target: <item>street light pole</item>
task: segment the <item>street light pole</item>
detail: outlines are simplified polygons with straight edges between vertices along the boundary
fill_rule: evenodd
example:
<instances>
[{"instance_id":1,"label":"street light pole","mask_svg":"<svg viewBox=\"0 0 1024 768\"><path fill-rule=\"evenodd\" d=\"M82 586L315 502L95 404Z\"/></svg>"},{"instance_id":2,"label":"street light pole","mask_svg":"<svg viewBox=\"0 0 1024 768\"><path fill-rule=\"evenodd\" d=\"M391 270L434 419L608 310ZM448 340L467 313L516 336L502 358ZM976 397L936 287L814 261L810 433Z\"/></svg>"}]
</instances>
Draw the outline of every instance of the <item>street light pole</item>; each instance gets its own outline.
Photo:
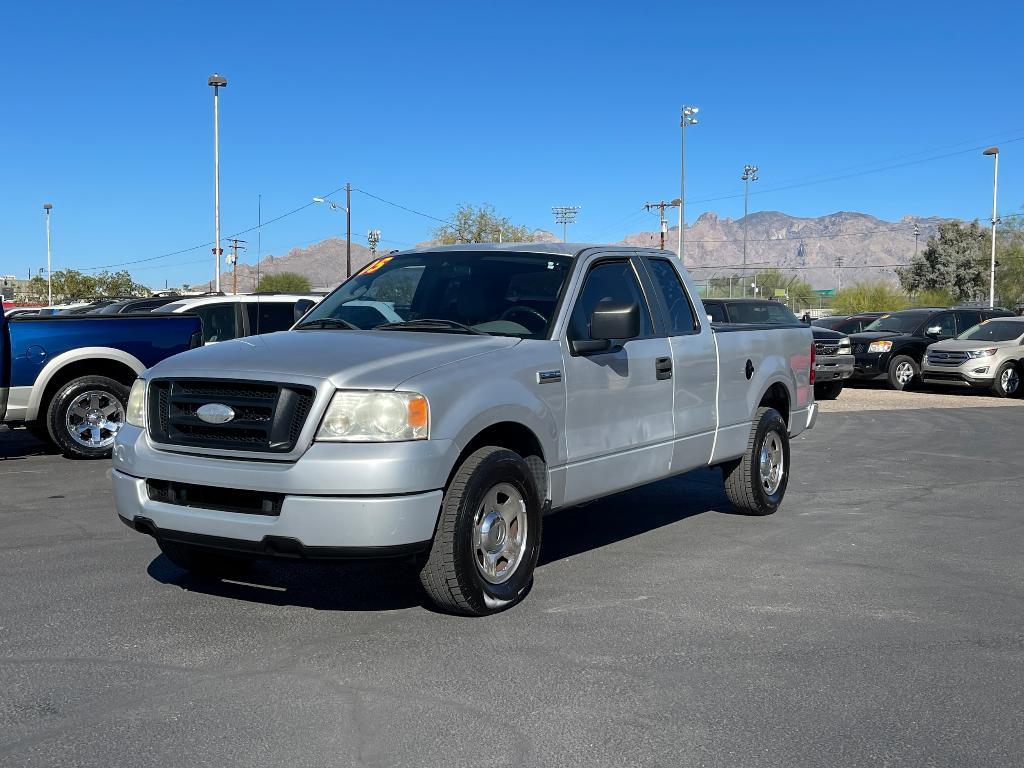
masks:
<instances>
[{"instance_id":1,"label":"street light pole","mask_svg":"<svg viewBox=\"0 0 1024 768\"><path fill-rule=\"evenodd\" d=\"M698 124L698 120L695 116L699 111L698 107L683 105L681 112L681 167L679 215L679 230L678 257L682 262L684 251L685 223L684 209L685 203L685 146L686 126Z\"/></svg>"},{"instance_id":2,"label":"street light pole","mask_svg":"<svg viewBox=\"0 0 1024 768\"><path fill-rule=\"evenodd\" d=\"M346 206L342 206L335 202L319 197L313 197L311 202L321 204L326 203L333 210L344 211L346 216L346 279L351 276L351 230L350 207L350 198L351 186L347 182L346 187Z\"/></svg>"},{"instance_id":3,"label":"street light pole","mask_svg":"<svg viewBox=\"0 0 1024 768\"><path fill-rule=\"evenodd\" d=\"M993 202L991 224L991 254L990 277L990 308L994 308L995 304L995 284L996 250L997 202L997 193L999 158L999 151L998 147L989 147L983 151L983 156L994 156L993 198Z\"/></svg>"},{"instance_id":4,"label":"street light pole","mask_svg":"<svg viewBox=\"0 0 1024 768\"><path fill-rule=\"evenodd\" d=\"M747 163L744 168L741 178L745 183L744 198L744 217L742 257L744 282L743 283L743 296L746 297L746 288L745 277L747 260L748 208L749 182L758 180L758 167Z\"/></svg>"},{"instance_id":5,"label":"street light pole","mask_svg":"<svg viewBox=\"0 0 1024 768\"><path fill-rule=\"evenodd\" d=\"M214 154L215 210L215 244L213 250L215 258L214 283L213 290L220 293L220 257L222 253L221 244L220 211L219 152L219 88L227 86L227 79L220 75L215 73L208 78L208 85L212 87L214 92Z\"/></svg>"},{"instance_id":6,"label":"street light pole","mask_svg":"<svg viewBox=\"0 0 1024 768\"><path fill-rule=\"evenodd\" d=\"M53 207L51 203L44 203L43 208L45 212L46 237L47 247L47 277L48 299L48 305L52 307L52 273L50 212Z\"/></svg>"}]
</instances>

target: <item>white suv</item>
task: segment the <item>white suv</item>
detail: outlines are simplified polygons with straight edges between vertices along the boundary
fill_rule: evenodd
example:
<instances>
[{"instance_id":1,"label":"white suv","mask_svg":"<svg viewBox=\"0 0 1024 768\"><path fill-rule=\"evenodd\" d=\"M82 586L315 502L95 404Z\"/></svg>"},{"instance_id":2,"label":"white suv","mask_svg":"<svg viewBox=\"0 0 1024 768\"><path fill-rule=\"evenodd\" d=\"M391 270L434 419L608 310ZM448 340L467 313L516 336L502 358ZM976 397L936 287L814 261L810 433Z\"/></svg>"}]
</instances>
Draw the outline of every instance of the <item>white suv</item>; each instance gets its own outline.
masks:
<instances>
[{"instance_id":1,"label":"white suv","mask_svg":"<svg viewBox=\"0 0 1024 768\"><path fill-rule=\"evenodd\" d=\"M205 345L242 337L288 330L296 322L295 307L299 301L306 300L318 303L324 296L312 294L264 294L219 295L185 298L160 307L154 311L164 313L188 313L198 315L202 320Z\"/></svg>"}]
</instances>

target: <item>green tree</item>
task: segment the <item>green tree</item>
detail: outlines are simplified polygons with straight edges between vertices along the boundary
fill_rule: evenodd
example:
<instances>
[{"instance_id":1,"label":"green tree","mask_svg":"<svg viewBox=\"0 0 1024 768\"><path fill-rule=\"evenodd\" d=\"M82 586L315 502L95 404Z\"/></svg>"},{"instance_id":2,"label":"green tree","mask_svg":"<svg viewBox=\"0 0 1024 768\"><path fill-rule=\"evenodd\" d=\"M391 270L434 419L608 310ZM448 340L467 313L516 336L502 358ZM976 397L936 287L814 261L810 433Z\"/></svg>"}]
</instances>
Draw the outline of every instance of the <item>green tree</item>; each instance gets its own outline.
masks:
<instances>
[{"instance_id":1,"label":"green tree","mask_svg":"<svg viewBox=\"0 0 1024 768\"><path fill-rule=\"evenodd\" d=\"M527 242L531 240L532 233L529 227L512 224L509 219L498 215L493 206L487 203L477 207L467 203L459 204L456 211L446 223L433 231L433 239L441 244L500 242Z\"/></svg>"},{"instance_id":2,"label":"green tree","mask_svg":"<svg viewBox=\"0 0 1024 768\"><path fill-rule=\"evenodd\" d=\"M861 312L882 311L894 311L908 307L909 301L907 295L889 282L881 281L867 283L857 283L837 291L832 302L832 309L836 314L853 315Z\"/></svg>"},{"instance_id":3,"label":"green tree","mask_svg":"<svg viewBox=\"0 0 1024 768\"><path fill-rule=\"evenodd\" d=\"M784 273L774 268L760 271L756 274L756 281L759 291L759 296L763 298L772 298L776 296L776 291L784 291L786 300L791 306L805 308L817 304L817 297L811 285L797 276ZM755 279L750 279L749 282L754 283Z\"/></svg>"},{"instance_id":4,"label":"green tree","mask_svg":"<svg viewBox=\"0 0 1024 768\"><path fill-rule=\"evenodd\" d=\"M93 276L84 274L76 270L70 269L65 269L53 272L51 278L54 297L66 300L96 296L99 292L97 279Z\"/></svg>"},{"instance_id":5,"label":"green tree","mask_svg":"<svg viewBox=\"0 0 1024 768\"><path fill-rule=\"evenodd\" d=\"M113 273L102 271L95 277L97 292L107 296L148 296L151 292L147 286L135 282L130 273L126 269Z\"/></svg>"},{"instance_id":6,"label":"green tree","mask_svg":"<svg viewBox=\"0 0 1024 768\"><path fill-rule=\"evenodd\" d=\"M302 275L292 272L281 272L279 273L265 274L261 276L257 289L261 292L300 293L308 293L311 287L309 279Z\"/></svg>"},{"instance_id":7,"label":"green tree","mask_svg":"<svg viewBox=\"0 0 1024 768\"><path fill-rule=\"evenodd\" d=\"M924 250L905 268L896 269L901 285L906 292L912 294L935 289L946 291L955 302L970 300L981 293L985 282L985 272L982 265L989 241L987 233L981 229L977 221L966 224L954 221L947 221L939 224L937 235L930 237Z\"/></svg>"},{"instance_id":8,"label":"green tree","mask_svg":"<svg viewBox=\"0 0 1024 768\"><path fill-rule=\"evenodd\" d=\"M1000 305L1011 309L1024 302L1024 219L1017 217L1006 217L1001 228L997 233L996 297Z\"/></svg>"}]
</instances>

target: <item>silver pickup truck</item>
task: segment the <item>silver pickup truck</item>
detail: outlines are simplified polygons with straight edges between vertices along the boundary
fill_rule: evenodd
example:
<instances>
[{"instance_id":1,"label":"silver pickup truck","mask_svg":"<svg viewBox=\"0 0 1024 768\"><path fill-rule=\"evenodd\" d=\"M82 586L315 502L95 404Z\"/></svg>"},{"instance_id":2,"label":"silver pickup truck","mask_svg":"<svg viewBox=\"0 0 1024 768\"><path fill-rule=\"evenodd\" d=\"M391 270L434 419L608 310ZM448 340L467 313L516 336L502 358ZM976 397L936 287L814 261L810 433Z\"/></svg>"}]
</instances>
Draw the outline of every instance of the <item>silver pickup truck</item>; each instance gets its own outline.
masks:
<instances>
[{"instance_id":1,"label":"silver pickup truck","mask_svg":"<svg viewBox=\"0 0 1024 768\"><path fill-rule=\"evenodd\" d=\"M450 246L397 253L376 259L300 319L291 331L231 341L176 356L145 372L135 384L113 454L116 508L123 523L154 537L169 560L198 574L221 575L258 558L418 557L421 583L428 597L442 610L480 616L519 601L533 581L544 513L706 466L722 467L728 498L740 512L762 515L776 511L785 494L790 469L789 438L814 425L814 346L807 326L710 326L696 291L679 260L667 251L559 244Z\"/></svg>"}]
</instances>

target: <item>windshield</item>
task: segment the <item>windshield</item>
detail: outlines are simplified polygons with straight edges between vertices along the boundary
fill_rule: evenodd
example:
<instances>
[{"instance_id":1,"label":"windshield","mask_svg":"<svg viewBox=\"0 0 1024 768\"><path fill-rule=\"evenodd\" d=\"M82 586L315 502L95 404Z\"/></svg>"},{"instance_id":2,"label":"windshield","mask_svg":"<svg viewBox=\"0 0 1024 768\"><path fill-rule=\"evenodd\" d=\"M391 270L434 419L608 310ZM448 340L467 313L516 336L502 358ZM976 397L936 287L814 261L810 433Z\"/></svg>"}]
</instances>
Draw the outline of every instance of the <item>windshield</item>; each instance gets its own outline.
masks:
<instances>
[{"instance_id":1,"label":"windshield","mask_svg":"<svg viewBox=\"0 0 1024 768\"><path fill-rule=\"evenodd\" d=\"M764 302L734 302L729 304L729 315L731 323L748 324L794 324L800 322L788 307L773 301Z\"/></svg>"},{"instance_id":2,"label":"windshield","mask_svg":"<svg viewBox=\"0 0 1024 768\"><path fill-rule=\"evenodd\" d=\"M571 266L571 259L565 256L491 251L479 252L466 251L414 254L384 257L370 263L310 311L297 327L372 329L390 324L397 330L448 331L482 332L487 334L539 339L547 336L562 286Z\"/></svg>"},{"instance_id":3,"label":"windshield","mask_svg":"<svg viewBox=\"0 0 1024 768\"><path fill-rule=\"evenodd\" d=\"M1005 321L985 321L969 329L956 338L963 340L999 342L1016 340L1024 334L1024 323Z\"/></svg>"},{"instance_id":4,"label":"windshield","mask_svg":"<svg viewBox=\"0 0 1024 768\"><path fill-rule=\"evenodd\" d=\"M912 333L921 323L924 316L921 314L915 313L900 315L901 314L884 315L875 320L864 328L865 332L876 331L883 331L899 333Z\"/></svg>"}]
</instances>

